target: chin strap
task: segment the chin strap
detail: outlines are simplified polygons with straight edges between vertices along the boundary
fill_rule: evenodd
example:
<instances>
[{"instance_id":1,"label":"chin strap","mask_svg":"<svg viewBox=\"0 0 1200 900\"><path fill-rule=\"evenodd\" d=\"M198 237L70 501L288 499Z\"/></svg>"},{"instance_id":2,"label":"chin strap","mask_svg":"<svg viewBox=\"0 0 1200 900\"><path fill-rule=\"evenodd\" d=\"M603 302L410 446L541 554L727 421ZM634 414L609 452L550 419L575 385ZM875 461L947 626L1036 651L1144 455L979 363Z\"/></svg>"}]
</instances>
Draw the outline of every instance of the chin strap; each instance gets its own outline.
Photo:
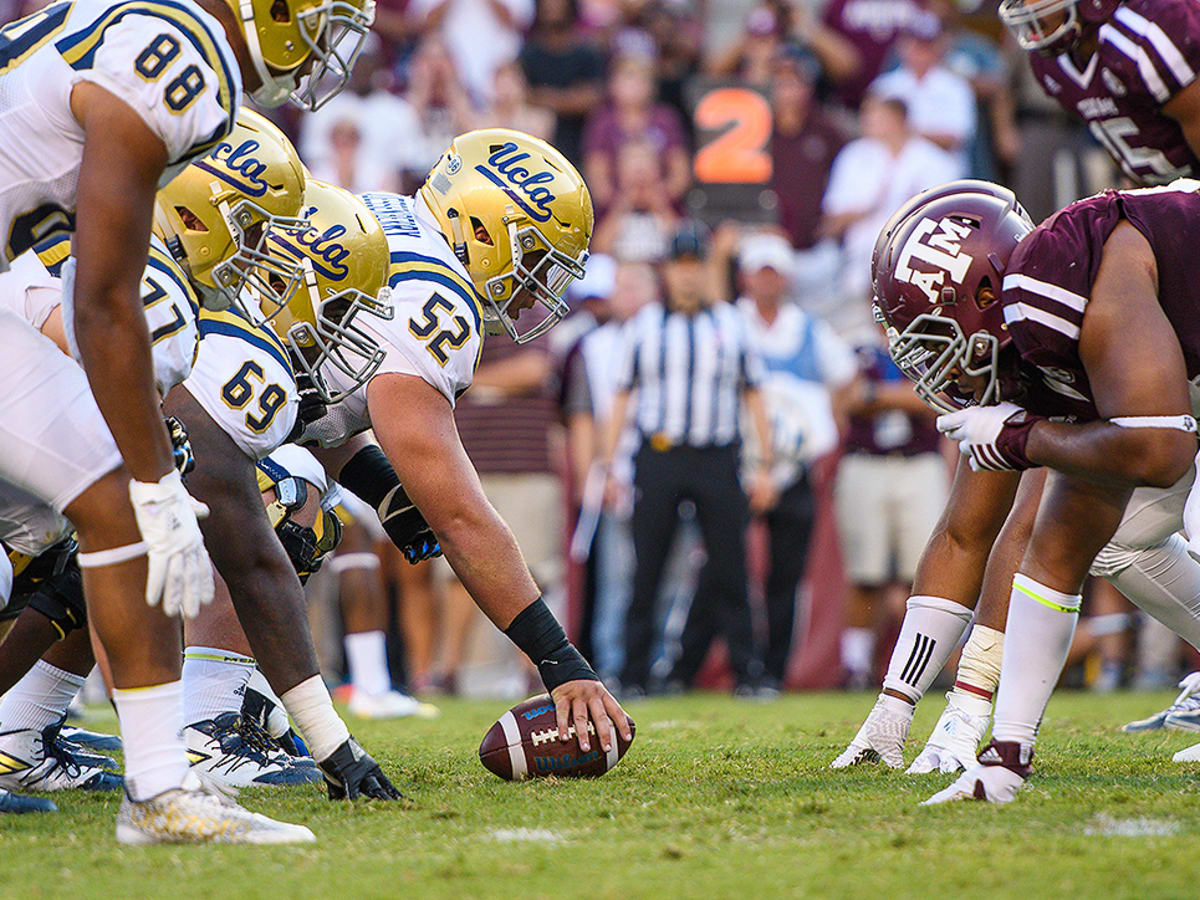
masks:
<instances>
[{"instance_id":1,"label":"chin strap","mask_svg":"<svg viewBox=\"0 0 1200 900\"><path fill-rule=\"evenodd\" d=\"M1190 415L1179 415L1177 416L1140 416L1116 417L1108 420L1111 424L1124 428L1163 428L1183 431L1189 433L1197 433L1198 428L1196 419Z\"/></svg>"}]
</instances>

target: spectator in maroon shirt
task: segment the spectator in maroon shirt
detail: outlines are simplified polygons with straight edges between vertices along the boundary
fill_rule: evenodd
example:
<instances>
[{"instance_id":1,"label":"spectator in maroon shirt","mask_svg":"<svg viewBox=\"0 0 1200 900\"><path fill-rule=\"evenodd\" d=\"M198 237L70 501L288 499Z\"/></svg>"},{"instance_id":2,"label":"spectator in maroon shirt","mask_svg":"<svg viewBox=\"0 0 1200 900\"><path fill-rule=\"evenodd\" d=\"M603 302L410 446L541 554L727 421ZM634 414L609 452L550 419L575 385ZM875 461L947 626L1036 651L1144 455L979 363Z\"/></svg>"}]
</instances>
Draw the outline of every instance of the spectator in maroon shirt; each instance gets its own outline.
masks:
<instances>
[{"instance_id":1,"label":"spectator in maroon shirt","mask_svg":"<svg viewBox=\"0 0 1200 900\"><path fill-rule=\"evenodd\" d=\"M838 98L849 108L857 109L866 93L868 85L879 75L890 50L897 39L922 12L922 3L917 0L830 0L821 18L822 24L851 44L854 50L853 65L836 70L827 66L828 74L836 81Z\"/></svg>"},{"instance_id":2,"label":"spectator in maroon shirt","mask_svg":"<svg viewBox=\"0 0 1200 900\"><path fill-rule=\"evenodd\" d=\"M584 173L596 206L601 210L607 209L615 194L618 157L622 146L630 140L645 139L652 143L660 159L661 175L672 203L678 205L691 181L690 163L683 121L675 109L656 103L653 60L639 56L624 56L614 61L609 81L610 104L589 116L583 138Z\"/></svg>"},{"instance_id":3,"label":"spectator in maroon shirt","mask_svg":"<svg viewBox=\"0 0 1200 900\"><path fill-rule=\"evenodd\" d=\"M781 226L797 250L806 250L814 245L821 216L821 205L834 159L847 138L814 99L813 86L816 75L815 63L801 54L789 53L779 58L775 64L771 88L773 127L770 146L773 162L771 186L777 197Z\"/></svg>"}]
</instances>

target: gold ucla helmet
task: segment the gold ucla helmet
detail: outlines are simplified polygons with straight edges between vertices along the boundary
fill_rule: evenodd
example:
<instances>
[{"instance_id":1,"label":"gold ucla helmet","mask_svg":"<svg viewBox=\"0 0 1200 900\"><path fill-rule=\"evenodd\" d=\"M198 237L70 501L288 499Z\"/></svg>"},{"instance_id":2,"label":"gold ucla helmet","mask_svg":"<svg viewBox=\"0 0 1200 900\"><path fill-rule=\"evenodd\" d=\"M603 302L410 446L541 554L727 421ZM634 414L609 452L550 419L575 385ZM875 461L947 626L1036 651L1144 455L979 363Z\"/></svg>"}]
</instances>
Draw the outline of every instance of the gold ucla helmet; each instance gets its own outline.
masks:
<instances>
[{"instance_id":1,"label":"gold ucla helmet","mask_svg":"<svg viewBox=\"0 0 1200 900\"><path fill-rule=\"evenodd\" d=\"M235 304L244 309L242 293L248 288L262 295L282 299L302 278L302 269L294 258L274 251L268 239L272 233L302 229L308 224L299 216L305 184L304 169L294 148L279 129L259 114L243 107L239 112L234 130L207 156L192 163L157 194L154 227L195 284L206 308L223 309Z\"/></svg>"},{"instance_id":2,"label":"gold ucla helmet","mask_svg":"<svg viewBox=\"0 0 1200 900\"><path fill-rule=\"evenodd\" d=\"M562 296L571 281L583 277L593 225L593 209L590 194L580 174L560 152L543 141L511 129L484 129L457 136L429 174L419 192L483 299L484 318L490 333L506 332L519 344L542 335L570 311ZM534 327L520 333L508 311L515 295L524 288L549 311Z\"/></svg>"},{"instance_id":3,"label":"gold ucla helmet","mask_svg":"<svg viewBox=\"0 0 1200 900\"><path fill-rule=\"evenodd\" d=\"M387 286L390 256L386 235L372 213L353 193L313 178L307 181L302 212L310 224L306 230L296 233L275 233L270 238L275 249L300 263L305 277L281 303L265 299L260 310L282 340L289 345L298 364L308 375L325 403L336 403L373 377L385 355L378 342L353 322L360 313L391 320L390 290ZM326 373L331 368L339 372L349 383L339 391L329 384Z\"/></svg>"},{"instance_id":4,"label":"gold ucla helmet","mask_svg":"<svg viewBox=\"0 0 1200 900\"><path fill-rule=\"evenodd\" d=\"M310 110L316 110L344 87L374 20L375 0L225 0L235 17L246 42L251 60L262 83L251 95L256 102L267 107L279 106L288 100ZM302 68L311 58L313 66L305 75Z\"/></svg>"}]
</instances>

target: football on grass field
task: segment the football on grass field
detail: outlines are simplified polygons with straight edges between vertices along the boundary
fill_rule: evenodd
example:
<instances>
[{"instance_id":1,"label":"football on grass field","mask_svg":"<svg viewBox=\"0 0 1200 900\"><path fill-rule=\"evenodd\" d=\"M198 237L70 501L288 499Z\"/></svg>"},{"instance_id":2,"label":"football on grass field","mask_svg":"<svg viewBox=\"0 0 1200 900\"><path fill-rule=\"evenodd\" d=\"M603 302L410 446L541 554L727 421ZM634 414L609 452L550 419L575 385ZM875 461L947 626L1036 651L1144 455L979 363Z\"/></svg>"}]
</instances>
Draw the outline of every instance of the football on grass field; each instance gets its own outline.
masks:
<instances>
[{"instance_id":1,"label":"football on grass field","mask_svg":"<svg viewBox=\"0 0 1200 900\"><path fill-rule=\"evenodd\" d=\"M485 768L507 781L552 775L567 777L599 776L612 769L624 755L631 743L623 740L618 733L614 743L607 752L603 750L592 722L588 722L589 750L583 751L578 744L574 725L569 728L570 739L564 741L559 738L554 701L544 694L525 701L504 713L485 735L479 749L480 759ZM629 724L632 732L635 727L631 718Z\"/></svg>"}]
</instances>

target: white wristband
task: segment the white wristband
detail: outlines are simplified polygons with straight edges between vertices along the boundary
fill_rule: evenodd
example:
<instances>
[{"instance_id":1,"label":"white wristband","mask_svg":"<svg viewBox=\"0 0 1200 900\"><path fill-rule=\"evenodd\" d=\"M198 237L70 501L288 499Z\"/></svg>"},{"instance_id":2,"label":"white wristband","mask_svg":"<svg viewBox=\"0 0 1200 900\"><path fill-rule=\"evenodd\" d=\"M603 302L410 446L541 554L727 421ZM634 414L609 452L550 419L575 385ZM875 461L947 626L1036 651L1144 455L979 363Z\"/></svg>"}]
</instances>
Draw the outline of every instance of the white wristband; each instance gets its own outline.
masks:
<instances>
[{"instance_id":1,"label":"white wristband","mask_svg":"<svg viewBox=\"0 0 1200 900\"><path fill-rule=\"evenodd\" d=\"M1140 416L1116 417L1108 420L1111 424L1126 428L1165 428L1178 430L1190 433L1197 433L1197 420L1190 415L1180 415L1178 416Z\"/></svg>"},{"instance_id":2,"label":"white wristband","mask_svg":"<svg viewBox=\"0 0 1200 900\"><path fill-rule=\"evenodd\" d=\"M76 554L76 561L80 568L90 568L103 567L123 563L144 555L148 554L148 545L144 540L135 543L92 552L81 552Z\"/></svg>"}]
</instances>

